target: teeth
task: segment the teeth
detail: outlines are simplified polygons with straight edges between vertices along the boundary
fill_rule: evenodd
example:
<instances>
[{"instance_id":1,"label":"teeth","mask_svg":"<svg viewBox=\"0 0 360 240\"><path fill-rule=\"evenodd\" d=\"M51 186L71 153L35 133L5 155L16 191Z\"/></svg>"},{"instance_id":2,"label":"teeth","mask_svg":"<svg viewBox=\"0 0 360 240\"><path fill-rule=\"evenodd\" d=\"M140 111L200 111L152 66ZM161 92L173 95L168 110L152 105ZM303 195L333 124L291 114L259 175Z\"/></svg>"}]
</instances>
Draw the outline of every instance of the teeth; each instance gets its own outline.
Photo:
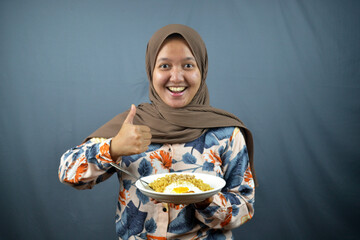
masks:
<instances>
[{"instance_id":1,"label":"teeth","mask_svg":"<svg viewBox=\"0 0 360 240\"><path fill-rule=\"evenodd\" d=\"M173 92L181 92L185 90L185 87L168 87L169 90Z\"/></svg>"}]
</instances>

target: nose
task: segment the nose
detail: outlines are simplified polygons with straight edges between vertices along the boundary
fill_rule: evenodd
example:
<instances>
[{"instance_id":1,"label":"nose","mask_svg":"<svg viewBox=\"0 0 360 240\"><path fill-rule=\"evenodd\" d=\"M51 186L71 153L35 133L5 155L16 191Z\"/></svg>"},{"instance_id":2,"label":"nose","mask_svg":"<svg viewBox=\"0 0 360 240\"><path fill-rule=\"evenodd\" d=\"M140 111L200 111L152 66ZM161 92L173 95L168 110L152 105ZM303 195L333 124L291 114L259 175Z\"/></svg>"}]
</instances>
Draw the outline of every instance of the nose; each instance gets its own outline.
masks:
<instances>
[{"instance_id":1,"label":"nose","mask_svg":"<svg viewBox=\"0 0 360 240\"><path fill-rule=\"evenodd\" d=\"M184 74L183 69L182 69L178 67L174 67L174 69L173 67L170 73L171 74L170 78L170 81L177 82L184 81Z\"/></svg>"}]
</instances>

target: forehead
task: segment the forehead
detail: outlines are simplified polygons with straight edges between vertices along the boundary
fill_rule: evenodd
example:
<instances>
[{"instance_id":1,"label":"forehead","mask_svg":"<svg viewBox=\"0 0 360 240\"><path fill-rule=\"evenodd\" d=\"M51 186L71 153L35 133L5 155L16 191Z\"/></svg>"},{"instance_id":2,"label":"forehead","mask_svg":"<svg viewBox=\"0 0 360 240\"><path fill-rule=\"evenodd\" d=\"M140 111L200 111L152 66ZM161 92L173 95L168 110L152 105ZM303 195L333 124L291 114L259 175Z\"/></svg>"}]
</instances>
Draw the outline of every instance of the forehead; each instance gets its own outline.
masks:
<instances>
[{"instance_id":1,"label":"forehead","mask_svg":"<svg viewBox=\"0 0 360 240\"><path fill-rule=\"evenodd\" d=\"M175 54L179 54L180 51L189 56L186 57L194 57L194 56L188 44L185 39L180 36L181 37L176 37L168 38L164 41L159 50L157 56L156 60L157 59L161 56L170 54L174 53Z\"/></svg>"}]
</instances>

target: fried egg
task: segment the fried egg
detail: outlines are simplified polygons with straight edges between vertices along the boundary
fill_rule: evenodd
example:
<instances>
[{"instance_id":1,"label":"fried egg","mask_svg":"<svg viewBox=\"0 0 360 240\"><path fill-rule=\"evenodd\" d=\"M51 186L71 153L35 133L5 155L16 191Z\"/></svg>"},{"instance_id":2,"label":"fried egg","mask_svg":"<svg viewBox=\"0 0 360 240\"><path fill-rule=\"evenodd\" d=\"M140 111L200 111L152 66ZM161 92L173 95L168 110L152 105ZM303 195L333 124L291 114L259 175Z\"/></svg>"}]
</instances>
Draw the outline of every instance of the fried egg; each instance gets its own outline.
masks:
<instances>
[{"instance_id":1,"label":"fried egg","mask_svg":"<svg viewBox=\"0 0 360 240\"><path fill-rule=\"evenodd\" d=\"M180 194L185 193L199 193L204 192L190 182L185 182L185 181L183 182L176 182L169 184L171 185L166 186L163 192L166 193L176 193Z\"/></svg>"}]
</instances>

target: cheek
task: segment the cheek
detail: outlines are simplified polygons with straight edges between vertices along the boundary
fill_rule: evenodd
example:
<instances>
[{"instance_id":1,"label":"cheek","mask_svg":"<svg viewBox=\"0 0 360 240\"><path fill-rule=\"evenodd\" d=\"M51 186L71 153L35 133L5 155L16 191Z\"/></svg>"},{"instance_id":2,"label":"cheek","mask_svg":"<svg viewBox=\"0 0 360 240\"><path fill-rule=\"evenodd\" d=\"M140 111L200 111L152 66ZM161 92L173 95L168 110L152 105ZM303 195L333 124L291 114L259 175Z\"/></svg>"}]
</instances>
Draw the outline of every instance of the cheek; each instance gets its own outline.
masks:
<instances>
[{"instance_id":1,"label":"cheek","mask_svg":"<svg viewBox=\"0 0 360 240\"><path fill-rule=\"evenodd\" d=\"M165 83L165 77L161 74L154 72L153 77L152 83L155 89L158 89L162 87Z\"/></svg>"},{"instance_id":2,"label":"cheek","mask_svg":"<svg viewBox=\"0 0 360 240\"><path fill-rule=\"evenodd\" d=\"M192 86L196 88L196 90L200 87L201 81L201 76L200 72L196 72L192 73L190 77Z\"/></svg>"}]
</instances>

